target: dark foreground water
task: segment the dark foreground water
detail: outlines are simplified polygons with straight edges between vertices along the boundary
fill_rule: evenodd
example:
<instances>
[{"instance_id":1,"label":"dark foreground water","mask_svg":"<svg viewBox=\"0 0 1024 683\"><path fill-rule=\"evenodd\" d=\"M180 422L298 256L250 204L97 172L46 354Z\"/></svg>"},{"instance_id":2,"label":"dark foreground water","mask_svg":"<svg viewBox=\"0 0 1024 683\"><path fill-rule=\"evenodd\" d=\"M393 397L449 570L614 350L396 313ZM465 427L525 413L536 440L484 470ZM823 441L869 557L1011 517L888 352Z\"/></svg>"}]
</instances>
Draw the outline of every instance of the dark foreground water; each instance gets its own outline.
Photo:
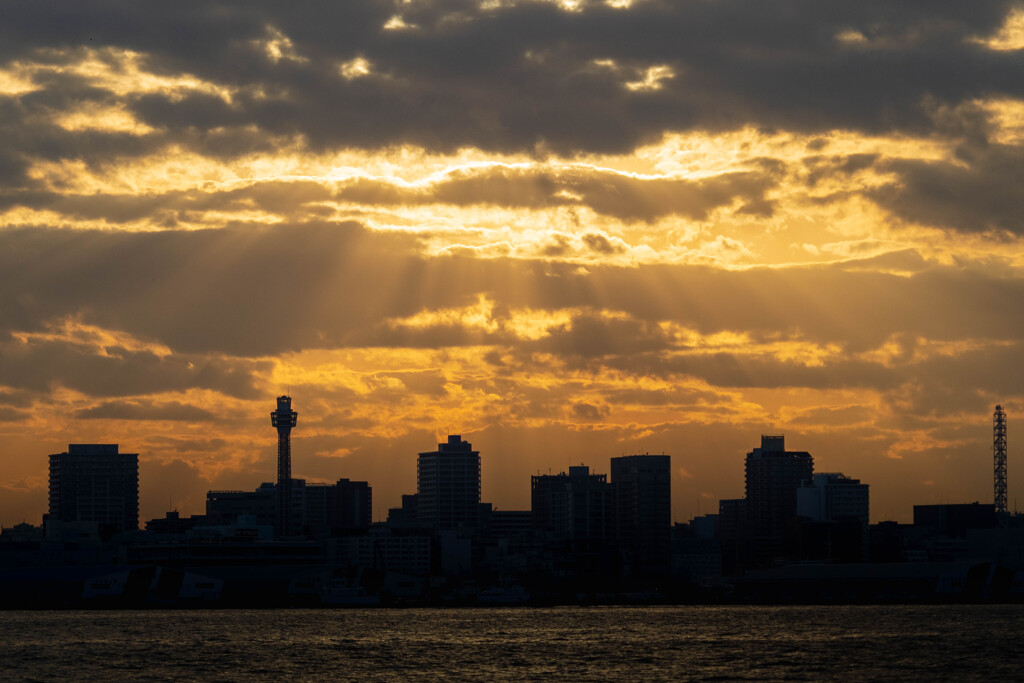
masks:
<instances>
[{"instance_id":1,"label":"dark foreground water","mask_svg":"<svg viewBox=\"0 0 1024 683\"><path fill-rule=\"evenodd\" d=\"M892 680L1021 680L1024 674L1024 606L708 607L648 607L444 609L0 612L0 680L396 680L448 678L474 680L685 680L689 679Z\"/></svg>"}]
</instances>

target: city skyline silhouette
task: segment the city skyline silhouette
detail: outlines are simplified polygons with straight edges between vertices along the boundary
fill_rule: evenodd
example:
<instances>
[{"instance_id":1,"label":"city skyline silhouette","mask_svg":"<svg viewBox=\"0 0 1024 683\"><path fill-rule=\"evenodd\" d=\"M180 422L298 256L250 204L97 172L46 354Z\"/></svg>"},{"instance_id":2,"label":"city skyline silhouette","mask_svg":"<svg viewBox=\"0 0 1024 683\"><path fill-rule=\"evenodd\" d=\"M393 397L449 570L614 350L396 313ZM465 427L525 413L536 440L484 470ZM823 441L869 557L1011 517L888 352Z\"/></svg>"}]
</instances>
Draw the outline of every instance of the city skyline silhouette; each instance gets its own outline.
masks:
<instances>
[{"instance_id":1,"label":"city skyline silhouette","mask_svg":"<svg viewBox=\"0 0 1024 683\"><path fill-rule=\"evenodd\" d=\"M140 519L140 457L113 444L73 444L48 458L49 509L39 526L22 523L0 532L0 607L54 607L253 606L361 607L653 603L1011 601L1020 598L1023 575L1017 558L1024 536L1024 517L998 504L1004 487L1005 413L999 405L993 413L994 503L913 504L913 524L871 520L870 484L847 474L817 470L811 452L788 449L784 435L765 433L744 457L744 496L718 501L717 510L680 523L671 521L673 461L668 453L610 456L608 475L574 464L564 472L531 475L529 507L513 510L496 508L483 494L481 453L458 433L417 455L415 491L403 494L384 521L373 521L373 483L341 477L334 483L309 482L292 476L291 432L299 424L291 395L280 395L269 424L277 433L277 479L253 489L208 490L203 514L183 515L176 509L149 520Z\"/></svg>"},{"instance_id":2,"label":"city skyline silhouette","mask_svg":"<svg viewBox=\"0 0 1024 683\"><path fill-rule=\"evenodd\" d=\"M911 522L913 503L988 501L992 491L990 410L1001 404L1009 417L1008 508L1024 498L1024 480L1014 476L1014 416L1024 413L1022 200L1017 180L1024 168L1024 98L1019 89L1022 14L1012 3L823 7L808 0L684 2L552 0L448 3L356 0L297 10L232 2L167 10L86 3L8 6L0 30L0 284L0 526L38 519L47 508L46 456L73 444L119 443L140 455L142 517L201 512L209 489L252 488L276 479L277 451L261 419L268 396L301 396L304 419L293 435L294 475L309 481L372 480L379 520L415 485L415 454L451 431L470 439L485 460L481 485L498 509L524 509L530 474L629 453L672 453L672 519L682 521L742 495L742 457L760 434L784 434L826 469L872 482L872 519Z\"/></svg>"},{"instance_id":3,"label":"city skyline silhouette","mask_svg":"<svg viewBox=\"0 0 1024 683\"><path fill-rule=\"evenodd\" d=\"M0 1L0 642L0 680L129 679L207 680L460 678L473 680L888 679L1023 679L1015 648L1024 619L1024 471L1017 456L1024 398L1024 8L1023 0L293 0L196 0L159 4L125 0Z\"/></svg>"}]
</instances>

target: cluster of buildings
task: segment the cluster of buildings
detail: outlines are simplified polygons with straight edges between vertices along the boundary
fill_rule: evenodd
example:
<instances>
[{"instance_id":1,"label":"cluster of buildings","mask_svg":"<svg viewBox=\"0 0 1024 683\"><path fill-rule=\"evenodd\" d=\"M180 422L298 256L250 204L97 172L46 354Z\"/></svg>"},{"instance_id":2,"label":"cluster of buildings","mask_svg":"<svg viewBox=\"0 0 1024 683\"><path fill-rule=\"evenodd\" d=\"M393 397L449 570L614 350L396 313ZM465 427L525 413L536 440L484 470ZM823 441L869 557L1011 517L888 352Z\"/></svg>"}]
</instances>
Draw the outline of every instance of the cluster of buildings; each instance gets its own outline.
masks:
<instances>
[{"instance_id":1,"label":"cluster of buildings","mask_svg":"<svg viewBox=\"0 0 1024 683\"><path fill-rule=\"evenodd\" d=\"M270 418L278 433L278 480L249 491L209 491L204 514L184 517L173 511L139 529L138 454L120 452L118 445L70 445L66 452L50 456L49 510L41 528L23 524L0 533L0 586L21 586L19 595L45 594L37 572L17 583L18 570L41 565L75 567L83 586L115 593L133 586L149 597L233 598L234 602L312 599L344 601L484 599L518 601L528 594L554 600L608 600L627 595L677 599L778 599L799 594L808 599L834 598L838 590L849 599L921 598L940 585L963 590L981 560L990 568L979 590L1024 596L1024 523L985 504L914 506L914 524L869 523L869 485L839 473L815 473L810 453L786 450L784 436L767 435L746 456L744 498L719 501L719 513L671 524L671 457L647 454L612 457L608 476L580 464L563 473L531 476L529 510L498 510L481 500L481 454L457 434L417 457L417 492L404 496L383 522L372 522L372 489L368 483L343 478L330 485L291 477L290 431L298 424L288 396L281 396Z\"/></svg>"},{"instance_id":2,"label":"cluster of buildings","mask_svg":"<svg viewBox=\"0 0 1024 683\"><path fill-rule=\"evenodd\" d=\"M720 500L717 521L724 570L729 574L791 562L810 560L856 562L869 560L869 485L839 473L814 473L812 456L806 451L786 451L783 435L761 436L761 446L747 454L745 466L745 498Z\"/></svg>"}]
</instances>

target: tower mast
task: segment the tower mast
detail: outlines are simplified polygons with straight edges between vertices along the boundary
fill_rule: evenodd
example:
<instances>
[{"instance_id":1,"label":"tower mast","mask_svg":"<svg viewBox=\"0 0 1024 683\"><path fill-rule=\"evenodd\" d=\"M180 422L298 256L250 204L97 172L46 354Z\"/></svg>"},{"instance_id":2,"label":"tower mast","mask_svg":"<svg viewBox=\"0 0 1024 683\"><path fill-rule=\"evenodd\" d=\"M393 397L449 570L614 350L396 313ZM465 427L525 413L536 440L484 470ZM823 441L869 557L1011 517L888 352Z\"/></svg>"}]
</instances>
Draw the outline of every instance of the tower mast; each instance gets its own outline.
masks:
<instances>
[{"instance_id":1,"label":"tower mast","mask_svg":"<svg viewBox=\"0 0 1024 683\"><path fill-rule=\"evenodd\" d=\"M994 506L996 514L1003 518L1007 513L1007 447L1006 414L1000 405L996 405L993 417L993 452L994 474Z\"/></svg>"},{"instance_id":2,"label":"tower mast","mask_svg":"<svg viewBox=\"0 0 1024 683\"><path fill-rule=\"evenodd\" d=\"M277 397L277 410L271 413L271 422L278 432L278 472L276 489L278 508L277 520L278 524L278 538L283 538L292 534L292 495L291 472L290 435L291 429L297 425L297 413L291 409L291 396L284 395Z\"/></svg>"}]
</instances>

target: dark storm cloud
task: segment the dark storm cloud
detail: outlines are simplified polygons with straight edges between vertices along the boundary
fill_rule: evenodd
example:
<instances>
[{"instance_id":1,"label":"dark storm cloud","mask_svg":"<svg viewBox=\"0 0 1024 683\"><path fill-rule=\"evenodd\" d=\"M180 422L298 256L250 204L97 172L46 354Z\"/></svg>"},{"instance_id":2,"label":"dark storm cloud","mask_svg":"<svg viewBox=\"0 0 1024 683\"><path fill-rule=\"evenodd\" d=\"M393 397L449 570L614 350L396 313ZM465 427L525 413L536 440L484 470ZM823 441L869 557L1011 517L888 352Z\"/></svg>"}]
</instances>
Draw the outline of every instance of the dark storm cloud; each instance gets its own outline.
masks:
<instances>
[{"instance_id":1,"label":"dark storm cloud","mask_svg":"<svg viewBox=\"0 0 1024 683\"><path fill-rule=\"evenodd\" d=\"M499 168L481 172L472 170L458 172L435 186L429 196L430 200L458 204L493 204L501 206L539 208L562 205L581 205L589 207L598 213L628 220L650 220L671 214L676 214L699 220L704 219L712 209L725 205L740 197L746 200L763 201L763 193L775 183L759 173L730 173L699 181L660 178L647 179L599 170L581 169L558 171Z\"/></svg>"},{"instance_id":2,"label":"dark storm cloud","mask_svg":"<svg viewBox=\"0 0 1024 683\"><path fill-rule=\"evenodd\" d=\"M36 191L13 192L0 196L0 207L17 206L54 211L70 218L82 220L102 220L115 224L144 220L166 227L173 227L177 220L190 215L199 216L208 211L233 212L256 209L287 216L316 212L310 205L332 199L332 192L322 184L310 181L266 181L243 187L220 191L213 189L174 190L161 193L133 194L119 194L103 193L78 194Z\"/></svg>"},{"instance_id":3,"label":"dark storm cloud","mask_svg":"<svg viewBox=\"0 0 1024 683\"><path fill-rule=\"evenodd\" d=\"M531 348L560 355L591 357L617 355L631 356L653 350L665 350L671 346L670 340L655 322L617 319L607 320L591 315L576 316L569 325L548 328L548 336L533 344Z\"/></svg>"},{"instance_id":4,"label":"dark storm cloud","mask_svg":"<svg viewBox=\"0 0 1024 683\"><path fill-rule=\"evenodd\" d=\"M105 328L135 332L149 339L161 339L177 350L224 350L234 354L253 355L335 344L341 335L353 332L348 323L379 319L378 310L404 317L423 306L416 292L425 263L408 255L414 243L408 237L371 236L355 225L301 225L285 229L254 226L195 232L117 233L29 228L0 232L0 282L11 295L0 309L0 329L37 330L42 321L62 318L76 310Z\"/></svg>"},{"instance_id":5,"label":"dark storm cloud","mask_svg":"<svg viewBox=\"0 0 1024 683\"><path fill-rule=\"evenodd\" d=\"M990 145L963 145L955 161L898 160L883 164L882 168L897 173L900 181L872 191L869 195L882 206L907 220L969 232L1005 231L1018 236L1024 235L1024 188L1021 183L1024 173L1024 146Z\"/></svg>"},{"instance_id":6,"label":"dark storm cloud","mask_svg":"<svg viewBox=\"0 0 1024 683\"><path fill-rule=\"evenodd\" d=\"M924 101L953 105L981 97L1022 94L1022 55L1014 51L992 52L969 39L996 31L1013 5L1009 0L917 2L821 0L721 0L714 2L640 2L625 10L590 2L582 12L565 12L549 3L526 2L488 9L469 2L381 2L184 2L166 6L117 2L6 2L0 34L0 61L72 59L82 47L129 49L142 54L144 67L161 74L193 74L234 91L230 102L210 94L128 96L140 119L187 141L197 131L257 128L264 133L301 137L314 149L350 146L374 148L407 142L445 151L468 145L495 150L626 151L669 130L728 129L745 125L812 132L844 128L875 132L898 131L934 132L937 125ZM628 89L625 84L642 82L649 66L667 65L676 75L662 80L658 90ZM338 66L358 57L368 60L372 71L364 77L345 79ZM277 59L265 46L279 35L291 42ZM398 14L412 29L384 30L385 21Z\"/></svg>"},{"instance_id":7,"label":"dark storm cloud","mask_svg":"<svg viewBox=\"0 0 1024 683\"><path fill-rule=\"evenodd\" d=\"M992 404L1006 400L999 397L1017 396L1024 383L1024 344L1014 343L994 348L976 350L952 357L937 357L914 367L915 373L907 375L907 387L905 392L888 396L887 401L893 414L905 422L911 420L940 420L953 413L963 412L982 414L991 410Z\"/></svg>"},{"instance_id":8,"label":"dark storm cloud","mask_svg":"<svg viewBox=\"0 0 1024 683\"><path fill-rule=\"evenodd\" d=\"M30 338L26 341L11 339L0 341L0 385L35 392L46 392L58 386L69 388L90 396L118 396L147 394L196 388L209 389L237 397L252 397L259 394L253 374L264 367L260 363L203 356L178 356L162 357L147 351L136 351L110 347L101 356L93 346L62 340L43 340ZM99 410L95 416L109 416L110 407Z\"/></svg>"},{"instance_id":9,"label":"dark storm cloud","mask_svg":"<svg viewBox=\"0 0 1024 683\"><path fill-rule=\"evenodd\" d=\"M8 389L6 390L0 390L0 406L5 406L9 408L27 408L32 405L34 397L31 392L22 390L18 391Z\"/></svg>"},{"instance_id":10,"label":"dark storm cloud","mask_svg":"<svg viewBox=\"0 0 1024 683\"><path fill-rule=\"evenodd\" d=\"M606 406L601 406L580 402L572 404L572 413L574 417L585 420L596 421L602 420L609 415L609 408Z\"/></svg>"},{"instance_id":11,"label":"dark storm cloud","mask_svg":"<svg viewBox=\"0 0 1024 683\"><path fill-rule=\"evenodd\" d=\"M521 370L534 372L543 367L547 372L558 374L566 368L601 375L612 369L624 377L648 377L658 380L678 381L694 378L723 389L783 389L844 390L865 389L879 392L889 405L888 413L896 416L897 426L910 428L909 420L937 420L951 414L982 412L994 398L1015 395L1022 380L1024 349L1017 343L1007 346L989 346L952 355L921 359L895 358L886 363L842 355L812 365L767 354L728 351L696 354L674 353L672 349L634 353L610 353L600 357L563 354L557 360L544 362L534 357L520 357ZM712 393L683 390L660 391L629 389L602 392L607 402L612 404L671 405L693 407L713 405L721 399ZM816 423L831 421L814 417Z\"/></svg>"},{"instance_id":12,"label":"dark storm cloud","mask_svg":"<svg viewBox=\"0 0 1024 683\"><path fill-rule=\"evenodd\" d=\"M0 358L0 369L10 386L45 383L63 362L69 373L85 373L78 384L103 386L112 366L132 367L134 375L160 378L160 386L191 386L208 372L207 385L238 396L251 391L250 368L213 362L201 372L199 361L208 353L256 357L303 349L378 346L435 347L516 342L504 323L508 310L584 310L569 326L552 328L550 336L533 343L536 350L585 357L658 351L671 345L659 323L669 321L704 334L743 331L756 342L796 340L838 344L851 353L875 349L898 333L933 340L1024 338L1024 318L1005 312L1024 309L1024 282L997 268L930 267L907 277L857 270L854 265L732 271L685 265L593 266L582 272L573 264L421 255L413 236L371 232L355 224L312 223L280 226L242 225L221 230L139 233L30 229L0 231L0 332L41 330L44 322L76 317L87 323L168 345L176 354L164 359L147 353L125 351L114 357L99 357L74 345L40 341L29 347L10 340ZM495 302L492 331L448 320L421 325L401 321L419 313L475 306L482 295ZM22 354L35 370L25 370L11 355ZM111 387L110 392L132 393L129 387Z\"/></svg>"},{"instance_id":13,"label":"dark storm cloud","mask_svg":"<svg viewBox=\"0 0 1024 683\"><path fill-rule=\"evenodd\" d=\"M35 85L41 89L17 95L0 95L0 138L4 143L0 153L0 202L4 202L5 190L35 187L35 183L26 175L32 161L81 160L93 169L117 160L143 156L166 146L172 139L160 132L140 134L131 132L89 129L72 131L57 125L53 119L62 115L79 113L84 107L116 105L120 98L108 90L90 85L86 77L63 74L48 74L36 79Z\"/></svg>"},{"instance_id":14,"label":"dark storm cloud","mask_svg":"<svg viewBox=\"0 0 1024 683\"><path fill-rule=\"evenodd\" d=\"M201 422L214 420L216 415L206 410L195 406L174 402L156 404L151 401L127 401L120 400L106 402L93 407L79 410L74 413L75 417L81 419L144 420Z\"/></svg>"},{"instance_id":15,"label":"dark storm cloud","mask_svg":"<svg viewBox=\"0 0 1024 683\"><path fill-rule=\"evenodd\" d=\"M667 356L663 354L645 354L637 356L621 356L604 360L607 367L630 373L655 377L674 376L687 376L699 378L713 386L733 388L778 388L797 387L819 389L862 388L888 390L898 386L906 379L906 373L892 370L874 362L845 359L814 366L795 360L783 360L770 356L753 356L735 353L718 353L684 356Z\"/></svg>"}]
</instances>

